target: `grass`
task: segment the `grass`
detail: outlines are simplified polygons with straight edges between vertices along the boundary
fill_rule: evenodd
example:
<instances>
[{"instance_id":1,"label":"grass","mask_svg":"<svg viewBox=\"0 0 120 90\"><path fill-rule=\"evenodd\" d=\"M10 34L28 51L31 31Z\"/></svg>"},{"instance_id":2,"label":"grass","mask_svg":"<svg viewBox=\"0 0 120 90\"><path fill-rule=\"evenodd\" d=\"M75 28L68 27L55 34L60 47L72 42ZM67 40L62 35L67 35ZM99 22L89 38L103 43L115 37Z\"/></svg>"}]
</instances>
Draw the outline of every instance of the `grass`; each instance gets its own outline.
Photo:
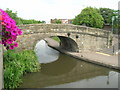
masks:
<instances>
[{"instance_id":1,"label":"grass","mask_svg":"<svg viewBox=\"0 0 120 90\"><path fill-rule=\"evenodd\" d=\"M60 41L59 37L55 36L54 36L51 38L58 42L60 42Z\"/></svg>"},{"instance_id":2,"label":"grass","mask_svg":"<svg viewBox=\"0 0 120 90\"><path fill-rule=\"evenodd\" d=\"M17 88L20 84L21 82L22 84L22 77L25 73L36 72L40 70L40 65L35 54L33 50L25 50L21 52L15 53L15 51L11 50L7 50L9 51L5 51L3 56L4 72L4 88L6 89Z\"/></svg>"}]
</instances>

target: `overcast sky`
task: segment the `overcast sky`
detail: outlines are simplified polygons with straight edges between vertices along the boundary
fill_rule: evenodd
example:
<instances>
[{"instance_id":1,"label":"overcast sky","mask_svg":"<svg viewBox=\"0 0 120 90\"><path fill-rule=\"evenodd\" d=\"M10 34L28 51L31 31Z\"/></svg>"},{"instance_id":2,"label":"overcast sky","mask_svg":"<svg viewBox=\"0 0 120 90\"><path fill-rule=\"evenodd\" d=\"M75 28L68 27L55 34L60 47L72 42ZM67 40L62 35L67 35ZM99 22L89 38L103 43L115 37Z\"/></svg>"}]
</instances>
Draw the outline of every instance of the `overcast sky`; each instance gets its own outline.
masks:
<instances>
[{"instance_id":1,"label":"overcast sky","mask_svg":"<svg viewBox=\"0 0 120 90\"><path fill-rule=\"evenodd\" d=\"M7 8L10 8L8 9L15 11L13 12L17 11L19 17L26 19L30 19L43 20L48 21L46 22L50 21L50 19L58 18L59 19L71 19L73 18L80 13L82 9L88 6L90 6L98 8L103 7L107 8L116 9L117 11L118 7L118 3L120 0L0 0L0 8L4 10Z\"/></svg>"}]
</instances>

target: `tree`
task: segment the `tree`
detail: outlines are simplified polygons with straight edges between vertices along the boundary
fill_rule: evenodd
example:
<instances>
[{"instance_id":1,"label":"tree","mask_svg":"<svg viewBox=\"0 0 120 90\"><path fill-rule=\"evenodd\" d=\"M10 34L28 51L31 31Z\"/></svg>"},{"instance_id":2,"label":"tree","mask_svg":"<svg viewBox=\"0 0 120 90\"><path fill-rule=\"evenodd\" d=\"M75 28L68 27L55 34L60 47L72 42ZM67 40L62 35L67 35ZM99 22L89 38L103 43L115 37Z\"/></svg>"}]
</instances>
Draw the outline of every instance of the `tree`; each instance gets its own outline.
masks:
<instances>
[{"instance_id":1,"label":"tree","mask_svg":"<svg viewBox=\"0 0 120 90\"><path fill-rule=\"evenodd\" d=\"M117 10L115 10L107 8L101 8L99 9L100 13L104 19L104 24L112 25L112 18L113 16L117 16Z\"/></svg>"},{"instance_id":2,"label":"tree","mask_svg":"<svg viewBox=\"0 0 120 90\"><path fill-rule=\"evenodd\" d=\"M101 28L103 27L104 21L103 17L101 16L98 9L90 7L86 7L88 8L83 9L81 13L76 16L73 20L73 24L78 25L83 25L83 24L90 27Z\"/></svg>"}]
</instances>

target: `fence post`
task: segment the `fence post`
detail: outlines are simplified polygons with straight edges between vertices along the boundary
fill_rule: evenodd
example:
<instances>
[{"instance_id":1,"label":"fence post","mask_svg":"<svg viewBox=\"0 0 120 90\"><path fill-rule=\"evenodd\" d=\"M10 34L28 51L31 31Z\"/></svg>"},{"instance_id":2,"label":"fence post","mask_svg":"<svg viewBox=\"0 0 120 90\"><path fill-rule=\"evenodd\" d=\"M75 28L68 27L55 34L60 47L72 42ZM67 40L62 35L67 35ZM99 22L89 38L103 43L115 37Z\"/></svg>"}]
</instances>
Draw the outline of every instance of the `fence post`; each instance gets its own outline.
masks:
<instances>
[{"instance_id":1,"label":"fence post","mask_svg":"<svg viewBox=\"0 0 120 90\"><path fill-rule=\"evenodd\" d=\"M4 84L3 83L3 52L2 45L0 45L0 90L2 89Z\"/></svg>"}]
</instances>

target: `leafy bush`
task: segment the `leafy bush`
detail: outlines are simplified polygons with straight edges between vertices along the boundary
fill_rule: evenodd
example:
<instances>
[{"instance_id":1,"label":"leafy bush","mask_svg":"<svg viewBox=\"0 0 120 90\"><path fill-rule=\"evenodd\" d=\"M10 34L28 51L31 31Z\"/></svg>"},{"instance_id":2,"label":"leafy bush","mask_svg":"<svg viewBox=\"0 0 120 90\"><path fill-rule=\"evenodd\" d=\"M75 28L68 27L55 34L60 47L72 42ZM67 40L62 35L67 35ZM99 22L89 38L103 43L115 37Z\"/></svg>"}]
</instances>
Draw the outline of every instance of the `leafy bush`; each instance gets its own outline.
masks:
<instances>
[{"instance_id":1,"label":"leafy bush","mask_svg":"<svg viewBox=\"0 0 120 90\"><path fill-rule=\"evenodd\" d=\"M31 72L35 72L39 71L40 67L40 65L38 61L37 62L37 58L34 52L35 51L30 50L26 50L21 52L16 53L12 50L13 51L9 50L5 52L4 53L3 57L4 63L4 87L7 89L14 88L18 87L21 82L22 84L22 79L21 79L23 75L23 74Z\"/></svg>"}]
</instances>

